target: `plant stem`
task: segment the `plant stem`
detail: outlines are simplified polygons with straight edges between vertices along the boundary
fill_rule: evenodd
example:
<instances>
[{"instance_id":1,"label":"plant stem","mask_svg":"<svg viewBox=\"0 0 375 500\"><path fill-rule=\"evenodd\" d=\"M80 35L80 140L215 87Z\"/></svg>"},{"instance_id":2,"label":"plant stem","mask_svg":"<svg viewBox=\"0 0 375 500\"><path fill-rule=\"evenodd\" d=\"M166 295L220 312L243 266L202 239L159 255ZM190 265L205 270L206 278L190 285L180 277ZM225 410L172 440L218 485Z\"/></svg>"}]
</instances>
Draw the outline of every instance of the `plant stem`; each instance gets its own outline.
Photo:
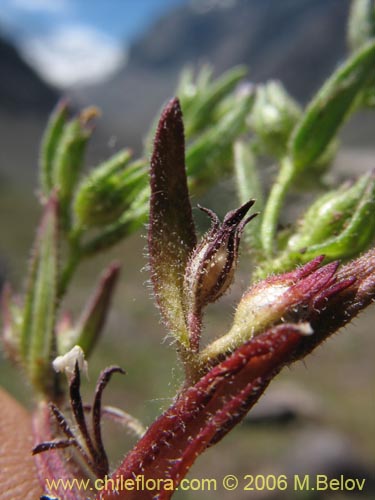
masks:
<instances>
[{"instance_id":1,"label":"plant stem","mask_svg":"<svg viewBox=\"0 0 375 500\"><path fill-rule=\"evenodd\" d=\"M271 190L265 209L261 227L261 240L263 248L267 257L271 257L274 252L274 244L276 229L280 211L289 187L294 177L295 170L291 158L287 157L282 160L279 175Z\"/></svg>"}]
</instances>

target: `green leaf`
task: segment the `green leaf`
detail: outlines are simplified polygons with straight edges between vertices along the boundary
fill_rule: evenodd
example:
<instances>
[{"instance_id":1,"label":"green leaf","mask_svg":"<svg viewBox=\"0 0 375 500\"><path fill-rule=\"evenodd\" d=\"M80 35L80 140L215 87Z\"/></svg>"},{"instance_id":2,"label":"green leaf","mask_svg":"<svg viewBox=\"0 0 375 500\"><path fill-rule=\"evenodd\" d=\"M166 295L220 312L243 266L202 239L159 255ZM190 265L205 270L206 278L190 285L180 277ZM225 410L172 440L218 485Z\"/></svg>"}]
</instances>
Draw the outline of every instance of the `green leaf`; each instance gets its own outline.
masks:
<instances>
[{"instance_id":1,"label":"green leaf","mask_svg":"<svg viewBox=\"0 0 375 500\"><path fill-rule=\"evenodd\" d=\"M182 71L176 93L180 101L180 105L184 114L184 122L186 142L199 138L201 134L215 126L222 120L222 106L227 100L233 98L233 102L230 103L230 111L237 105L237 99L234 91L238 83L242 80L246 73L246 69L241 66L233 68L215 80L211 81L212 73L212 69L209 65L204 65L195 78L193 69L189 66ZM154 136L157 127L158 119L155 119L152 125L145 141L145 156L147 157L151 154ZM225 114L228 114L228 110L225 110Z\"/></svg>"},{"instance_id":2,"label":"green leaf","mask_svg":"<svg viewBox=\"0 0 375 500\"><path fill-rule=\"evenodd\" d=\"M186 179L184 151L184 135L181 109L177 99L173 99L163 111L156 134L153 154L151 160L151 185L150 216L148 238L149 257L153 289L163 318L169 330L181 344L188 348L189 342L185 319L183 283L186 266L189 256L196 244L196 238Z\"/></svg>"},{"instance_id":3,"label":"green leaf","mask_svg":"<svg viewBox=\"0 0 375 500\"><path fill-rule=\"evenodd\" d=\"M246 128L245 123L246 117L250 110L254 100L253 94L246 95L239 99L236 106L214 126L203 133L187 148L186 158L187 170L189 181L194 188L199 186L210 185L219 180L225 172L229 172L232 161L232 151L233 143Z\"/></svg>"},{"instance_id":4,"label":"green leaf","mask_svg":"<svg viewBox=\"0 0 375 500\"><path fill-rule=\"evenodd\" d=\"M55 377L50 363L55 353L55 322L57 303L58 246L57 241L58 215L58 206L56 197L53 193L45 208L45 212L38 231L34 251L29 270L28 286L25 298L21 336L21 352L30 380L37 390L49 395L53 394Z\"/></svg>"},{"instance_id":5,"label":"green leaf","mask_svg":"<svg viewBox=\"0 0 375 500\"><path fill-rule=\"evenodd\" d=\"M374 0L352 0L348 25L348 43L351 50L354 51L359 49L372 38L375 38L375 4Z\"/></svg>"},{"instance_id":6,"label":"green leaf","mask_svg":"<svg viewBox=\"0 0 375 500\"><path fill-rule=\"evenodd\" d=\"M64 128L67 122L69 110L67 100L60 101L51 115L42 139L39 164L41 189L45 196L48 196L53 187L53 166L55 159L57 149L60 141L63 134Z\"/></svg>"},{"instance_id":7,"label":"green leaf","mask_svg":"<svg viewBox=\"0 0 375 500\"><path fill-rule=\"evenodd\" d=\"M271 258L274 251L275 236L278 219L284 199L293 180L295 172L294 165L288 157L285 157L281 163L278 177L272 187L266 203L262 218L260 234L260 239L265 257Z\"/></svg>"},{"instance_id":8,"label":"green leaf","mask_svg":"<svg viewBox=\"0 0 375 500\"><path fill-rule=\"evenodd\" d=\"M258 248L261 246L260 237L261 215L264 201L262 189L257 169L255 156L252 151L251 146L246 144L242 141L237 141L234 146L234 166L236 185L238 197L241 205L254 198L256 202L255 208L260 212L251 224L247 225L244 231L244 238L248 248Z\"/></svg>"},{"instance_id":9,"label":"green leaf","mask_svg":"<svg viewBox=\"0 0 375 500\"><path fill-rule=\"evenodd\" d=\"M80 175L87 143L92 134L93 130L91 122L98 114L97 108L89 108L81 112L79 116L71 121L65 126L55 155L53 169L53 185L58 191L58 195L60 207L60 213L64 229L69 229L70 225L70 205L72 196Z\"/></svg>"},{"instance_id":10,"label":"green leaf","mask_svg":"<svg viewBox=\"0 0 375 500\"><path fill-rule=\"evenodd\" d=\"M325 84L315 97L308 107L301 120L293 132L289 146L289 152L294 168L294 176L317 160L334 137L340 127L353 109L355 101L375 71L375 41L366 45L339 68Z\"/></svg>"},{"instance_id":11,"label":"green leaf","mask_svg":"<svg viewBox=\"0 0 375 500\"><path fill-rule=\"evenodd\" d=\"M188 66L183 69L180 75L176 93L179 99L181 108L188 114L191 106L193 106L195 101L208 87L212 77L213 69L210 65L206 64L199 70L194 82L194 69L192 66Z\"/></svg>"},{"instance_id":12,"label":"green leaf","mask_svg":"<svg viewBox=\"0 0 375 500\"><path fill-rule=\"evenodd\" d=\"M257 86L255 101L248 121L258 140L259 146L262 150L263 154L270 155L280 158L285 155L289 138L292 131L295 125L301 116L301 110L298 104L286 91L281 83L277 81L270 81L265 84Z\"/></svg>"},{"instance_id":13,"label":"green leaf","mask_svg":"<svg viewBox=\"0 0 375 500\"><path fill-rule=\"evenodd\" d=\"M226 97L232 92L239 82L243 79L247 72L246 68L242 67L233 68L224 74L196 96L192 101L187 111L182 107L184 114L185 130L186 136L191 136L212 125L212 119L214 115L216 106Z\"/></svg>"}]
</instances>

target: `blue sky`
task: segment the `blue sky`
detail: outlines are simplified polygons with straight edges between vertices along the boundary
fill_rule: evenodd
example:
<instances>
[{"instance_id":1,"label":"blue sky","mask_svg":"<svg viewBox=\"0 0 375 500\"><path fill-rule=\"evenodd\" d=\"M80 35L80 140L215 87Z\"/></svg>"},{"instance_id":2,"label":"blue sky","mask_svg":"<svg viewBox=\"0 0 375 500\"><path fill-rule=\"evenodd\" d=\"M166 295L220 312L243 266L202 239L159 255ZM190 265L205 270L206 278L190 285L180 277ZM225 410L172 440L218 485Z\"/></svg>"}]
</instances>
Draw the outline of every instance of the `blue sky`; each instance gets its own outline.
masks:
<instances>
[{"instance_id":1,"label":"blue sky","mask_svg":"<svg viewBox=\"0 0 375 500\"><path fill-rule=\"evenodd\" d=\"M39 71L42 76L57 86L64 87L85 83L91 83L107 77L120 65L126 62L128 45L148 27L152 22L170 9L189 2L187 0L1 0L0 19L0 29L16 42L24 57Z\"/></svg>"},{"instance_id":2,"label":"blue sky","mask_svg":"<svg viewBox=\"0 0 375 500\"><path fill-rule=\"evenodd\" d=\"M154 19L166 12L171 8L187 3L188 0L1 0L0 20L7 25L19 35L29 35L50 30L64 23L80 23L94 26L99 30L111 34L114 38L131 39L139 34Z\"/></svg>"}]
</instances>

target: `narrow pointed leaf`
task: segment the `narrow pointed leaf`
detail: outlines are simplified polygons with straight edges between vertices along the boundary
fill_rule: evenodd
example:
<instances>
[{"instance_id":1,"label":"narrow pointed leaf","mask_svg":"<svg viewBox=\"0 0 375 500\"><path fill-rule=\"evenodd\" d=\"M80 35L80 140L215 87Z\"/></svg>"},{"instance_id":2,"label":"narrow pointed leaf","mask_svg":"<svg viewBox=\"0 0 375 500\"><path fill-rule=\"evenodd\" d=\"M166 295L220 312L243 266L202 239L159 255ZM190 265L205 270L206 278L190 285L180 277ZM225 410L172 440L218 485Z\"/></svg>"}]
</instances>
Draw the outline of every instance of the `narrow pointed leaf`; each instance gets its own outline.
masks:
<instances>
[{"instance_id":1,"label":"narrow pointed leaf","mask_svg":"<svg viewBox=\"0 0 375 500\"><path fill-rule=\"evenodd\" d=\"M77 325L73 330L74 334L69 336L66 340L63 335L58 339L59 349L59 354L64 354L70 350L74 345L79 345L85 353L87 359L100 335L106 320L109 310L110 304L118 278L120 270L120 266L114 263L105 271L97 287L95 292L89 301Z\"/></svg>"},{"instance_id":2,"label":"narrow pointed leaf","mask_svg":"<svg viewBox=\"0 0 375 500\"><path fill-rule=\"evenodd\" d=\"M148 240L151 274L154 291L162 316L170 331L174 333L184 345L188 345L188 339L185 324L183 298L183 280L186 264L189 256L196 243L196 238L186 179L184 151L184 135L181 108L177 99L173 99L166 107L161 117L156 134L153 153L151 161L151 185L150 218Z\"/></svg>"},{"instance_id":3,"label":"narrow pointed leaf","mask_svg":"<svg viewBox=\"0 0 375 500\"><path fill-rule=\"evenodd\" d=\"M196 100L209 86L212 76L213 70L211 66L205 63L196 75L193 66L188 66L184 68L180 75L179 82L176 91L176 95L178 96L180 103L185 115L190 112L190 108L193 107Z\"/></svg>"},{"instance_id":4,"label":"narrow pointed leaf","mask_svg":"<svg viewBox=\"0 0 375 500\"><path fill-rule=\"evenodd\" d=\"M69 228L70 224L70 205L74 190L78 182L88 141L91 136L93 131L92 120L97 117L99 111L95 108L89 108L82 111L80 115L70 122L65 126L55 154L53 168L53 186L58 189L58 193L60 208L60 213L64 229Z\"/></svg>"},{"instance_id":5,"label":"narrow pointed leaf","mask_svg":"<svg viewBox=\"0 0 375 500\"><path fill-rule=\"evenodd\" d=\"M196 187L204 182L209 185L218 180L223 173L228 170L232 163L232 149L233 143L246 128L245 121L254 101L254 94L249 94L240 99L234 108L229 112L214 126L206 130L188 147L186 155L187 172Z\"/></svg>"},{"instance_id":6,"label":"narrow pointed leaf","mask_svg":"<svg viewBox=\"0 0 375 500\"><path fill-rule=\"evenodd\" d=\"M256 208L260 213L252 223L246 226L244 233L244 239L246 244L249 249L253 247L260 248L260 242L259 235L262 218L261 214L263 207L263 195L262 188L257 168L255 156L252 151L250 145L246 145L243 141L237 141L234 146L234 168L237 192L238 199L242 205L251 199L255 199L256 204Z\"/></svg>"},{"instance_id":7,"label":"narrow pointed leaf","mask_svg":"<svg viewBox=\"0 0 375 500\"><path fill-rule=\"evenodd\" d=\"M43 136L40 154L40 182L42 190L45 195L49 194L53 186L52 171L57 148L61 138L68 119L68 105L66 100L62 100L57 106L50 118Z\"/></svg>"},{"instance_id":8,"label":"narrow pointed leaf","mask_svg":"<svg viewBox=\"0 0 375 500\"><path fill-rule=\"evenodd\" d=\"M186 135L189 136L200 131L211 123L212 123L212 116L217 105L234 90L235 86L241 81L246 74L246 68L242 67L238 67L232 69L224 74L218 79L204 92L196 99L192 103L189 109L186 119L187 124L186 129Z\"/></svg>"},{"instance_id":9,"label":"narrow pointed leaf","mask_svg":"<svg viewBox=\"0 0 375 500\"><path fill-rule=\"evenodd\" d=\"M332 76L325 84L312 101L302 119L296 128L292 136L289 148L293 163L297 173L318 159L335 135L337 131L352 110L355 101L375 71L375 42L371 42L356 53L342 66Z\"/></svg>"},{"instance_id":10,"label":"narrow pointed leaf","mask_svg":"<svg viewBox=\"0 0 375 500\"><path fill-rule=\"evenodd\" d=\"M57 212L57 201L55 195L52 195L46 206L44 215L38 232L30 267L28 286L25 301L21 337L21 353L32 383L39 390L46 393L53 391L54 376L51 365L51 360L55 352L55 342L54 333L57 299L57 277L58 259L57 236L58 219Z\"/></svg>"}]
</instances>

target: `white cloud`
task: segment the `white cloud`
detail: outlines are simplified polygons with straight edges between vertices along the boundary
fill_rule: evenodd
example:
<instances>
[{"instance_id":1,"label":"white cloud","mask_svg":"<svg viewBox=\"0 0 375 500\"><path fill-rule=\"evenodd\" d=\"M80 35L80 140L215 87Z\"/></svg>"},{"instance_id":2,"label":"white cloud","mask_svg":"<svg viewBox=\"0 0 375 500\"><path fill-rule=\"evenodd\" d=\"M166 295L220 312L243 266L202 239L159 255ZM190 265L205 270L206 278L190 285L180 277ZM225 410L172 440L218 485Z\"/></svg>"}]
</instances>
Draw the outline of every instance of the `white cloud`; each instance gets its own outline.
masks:
<instances>
[{"instance_id":1,"label":"white cloud","mask_svg":"<svg viewBox=\"0 0 375 500\"><path fill-rule=\"evenodd\" d=\"M14 8L30 11L42 11L54 13L60 13L69 10L70 6L70 0L10 0L10 5Z\"/></svg>"},{"instance_id":2,"label":"white cloud","mask_svg":"<svg viewBox=\"0 0 375 500\"><path fill-rule=\"evenodd\" d=\"M121 63L125 63L126 53L124 47L110 37L90 27L82 25L66 25L58 28L50 34L25 40L20 48L24 56L46 80L59 87L68 87L78 85L95 83L105 79L117 69Z\"/></svg>"}]
</instances>

